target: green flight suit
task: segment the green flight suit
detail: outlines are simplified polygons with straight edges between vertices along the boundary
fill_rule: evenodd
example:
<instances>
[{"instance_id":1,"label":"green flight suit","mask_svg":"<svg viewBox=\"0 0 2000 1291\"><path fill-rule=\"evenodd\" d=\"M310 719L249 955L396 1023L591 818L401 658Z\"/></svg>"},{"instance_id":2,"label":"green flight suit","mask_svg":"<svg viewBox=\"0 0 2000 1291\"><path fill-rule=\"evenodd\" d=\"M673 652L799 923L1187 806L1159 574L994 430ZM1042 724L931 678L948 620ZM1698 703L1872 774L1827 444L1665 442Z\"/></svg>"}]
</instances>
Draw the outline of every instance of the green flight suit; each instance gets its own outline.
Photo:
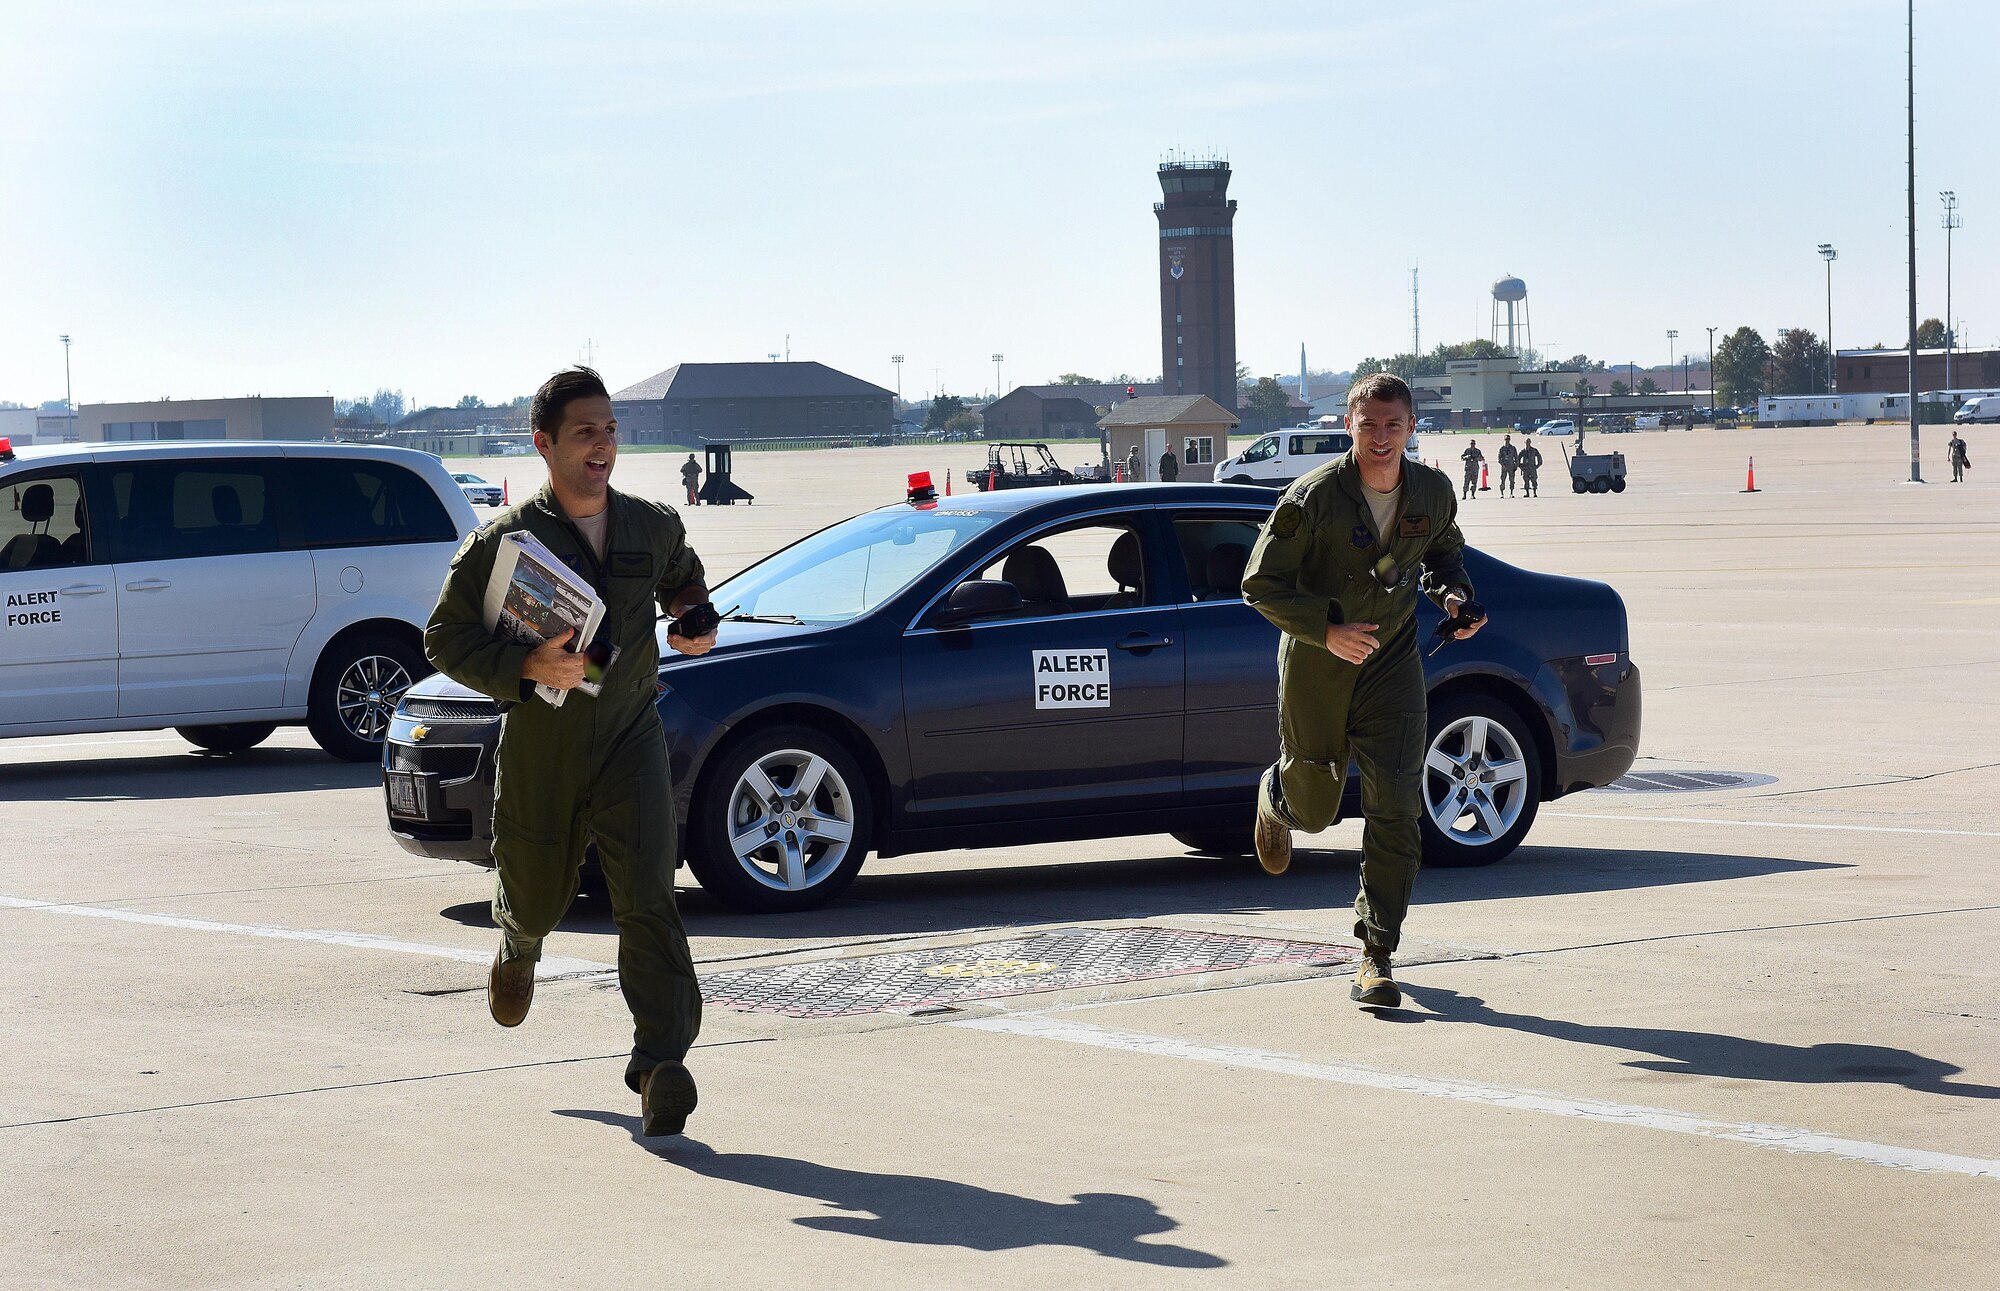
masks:
<instances>
[{"instance_id":1,"label":"green flight suit","mask_svg":"<svg viewBox=\"0 0 2000 1291\"><path fill-rule=\"evenodd\" d=\"M1365 825L1355 936L1389 951L1397 946L1422 852L1419 818L1426 739L1426 687L1415 627L1418 586L1442 607L1447 591L1472 597L1451 484L1441 472L1404 459L1399 513L1388 534L1376 534L1353 451L1299 479L1282 495L1251 555L1243 582L1244 599L1283 631L1279 645L1280 760L1261 781L1264 807L1292 828L1315 833L1337 822L1349 761L1359 764ZM1331 623L1376 623L1379 647L1363 665L1350 664L1325 648L1325 633ZM1398 586L1386 591L1372 571L1385 553L1397 566Z\"/></svg>"},{"instance_id":2,"label":"green flight suit","mask_svg":"<svg viewBox=\"0 0 2000 1291\"><path fill-rule=\"evenodd\" d=\"M635 1022L634 1046L625 1079L637 1093L641 1077L661 1061L683 1059L699 1030L702 1000L674 894L678 830L663 730L656 712L658 669L655 608L667 609L683 587L706 578L678 515L667 506L612 490L605 556L601 562L545 486L534 498L504 512L470 536L458 552L425 633L426 655L442 673L503 703L494 818L495 922L504 932L506 957L539 959L541 941L558 923L576 894L585 844L595 840L619 937L619 983ZM560 708L538 697L520 672L530 647L500 639L484 623L483 602L502 533L527 529L595 589L607 606L599 636L619 651L596 698L574 689Z\"/></svg>"}]
</instances>

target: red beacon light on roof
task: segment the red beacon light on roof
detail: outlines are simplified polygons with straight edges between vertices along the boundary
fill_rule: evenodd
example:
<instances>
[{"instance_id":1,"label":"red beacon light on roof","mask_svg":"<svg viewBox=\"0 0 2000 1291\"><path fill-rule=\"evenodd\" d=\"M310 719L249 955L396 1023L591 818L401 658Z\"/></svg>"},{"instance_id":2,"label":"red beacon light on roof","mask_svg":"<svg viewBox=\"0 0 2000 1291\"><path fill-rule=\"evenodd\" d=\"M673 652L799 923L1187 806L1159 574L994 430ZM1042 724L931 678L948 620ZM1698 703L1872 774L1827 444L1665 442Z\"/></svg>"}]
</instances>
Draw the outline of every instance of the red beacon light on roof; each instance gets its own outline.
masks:
<instances>
[{"instance_id":1,"label":"red beacon light on roof","mask_svg":"<svg viewBox=\"0 0 2000 1291\"><path fill-rule=\"evenodd\" d=\"M15 457L10 437L0 437L0 462L12 461Z\"/></svg>"},{"instance_id":2,"label":"red beacon light on roof","mask_svg":"<svg viewBox=\"0 0 2000 1291\"><path fill-rule=\"evenodd\" d=\"M909 473L907 499L910 503L920 505L935 505L938 495L932 481L931 473L927 471Z\"/></svg>"}]
</instances>

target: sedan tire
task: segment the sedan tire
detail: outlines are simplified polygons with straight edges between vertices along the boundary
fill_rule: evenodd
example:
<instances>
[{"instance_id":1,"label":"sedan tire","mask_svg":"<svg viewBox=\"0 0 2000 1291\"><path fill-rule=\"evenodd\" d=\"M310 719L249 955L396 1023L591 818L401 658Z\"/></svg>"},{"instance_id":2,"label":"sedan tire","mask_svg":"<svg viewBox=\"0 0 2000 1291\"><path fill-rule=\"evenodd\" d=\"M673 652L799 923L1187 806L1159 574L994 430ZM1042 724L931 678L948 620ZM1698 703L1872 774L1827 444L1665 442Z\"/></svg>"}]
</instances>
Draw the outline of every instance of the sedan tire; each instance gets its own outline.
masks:
<instances>
[{"instance_id":1,"label":"sedan tire","mask_svg":"<svg viewBox=\"0 0 2000 1291\"><path fill-rule=\"evenodd\" d=\"M235 723L203 726L175 727L176 732L199 748L212 753L229 754L243 752L260 744L276 730L276 723Z\"/></svg>"},{"instance_id":2,"label":"sedan tire","mask_svg":"<svg viewBox=\"0 0 2000 1291\"><path fill-rule=\"evenodd\" d=\"M1533 739L1522 716L1509 705L1489 695L1475 692L1455 694L1430 708L1419 821L1425 864L1448 867L1482 866L1496 862L1514 851L1531 828L1541 800L1541 770Z\"/></svg>"},{"instance_id":3,"label":"sedan tire","mask_svg":"<svg viewBox=\"0 0 2000 1291\"><path fill-rule=\"evenodd\" d=\"M1192 851L1210 855L1234 858L1254 855L1254 843L1253 839L1254 817L1250 817L1240 828L1230 829L1207 828L1196 830L1175 830L1170 836Z\"/></svg>"},{"instance_id":4,"label":"sedan tire","mask_svg":"<svg viewBox=\"0 0 2000 1291\"><path fill-rule=\"evenodd\" d=\"M727 905L748 913L796 912L816 908L838 897L851 884L867 855L873 824L873 805L866 776L854 755L837 740L812 727L786 725L757 730L720 751L704 773L691 807L687 863L704 890Z\"/></svg>"}]
</instances>

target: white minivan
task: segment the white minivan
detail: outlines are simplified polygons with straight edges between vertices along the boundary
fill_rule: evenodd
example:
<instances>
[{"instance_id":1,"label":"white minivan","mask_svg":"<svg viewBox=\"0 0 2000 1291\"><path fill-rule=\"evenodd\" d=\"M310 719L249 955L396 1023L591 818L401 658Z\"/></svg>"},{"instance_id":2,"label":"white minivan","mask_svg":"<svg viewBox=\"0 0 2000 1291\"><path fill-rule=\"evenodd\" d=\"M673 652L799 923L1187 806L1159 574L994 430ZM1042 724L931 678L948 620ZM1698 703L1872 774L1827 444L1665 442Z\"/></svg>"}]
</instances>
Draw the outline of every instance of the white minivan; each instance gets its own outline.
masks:
<instances>
[{"instance_id":1,"label":"white minivan","mask_svg":"<svg viewBox=\"0 0 2000 1291\"><path fill-rule=\"evenodd\" d=\"M428 672L420 637L454 552L478 522L467 499L437 456L402 449L344 444L208 443L88 443L12 451L0 440L0 737L173 728L202 749L235 753L261 743L278 725L304 723L324 750L348 761L374 760L403 689Z\"/></svg>"},{"instance_id":2,"label":"white minivan","mask_svg":"<svg viewBox=\"0 0 2000 1291\"><path fill-rule=\"evenodd\" d=\"M1323 426L1297 426L1261 436L1240 453L1216 464L1213 478L1216 482L1285 486L1319 466L1335 460L1350 450L1354 441L1348 431ZM1406 445L1406 457L1420 461L1417 434L1413 431Z\"/></svg>"}]
</instances>

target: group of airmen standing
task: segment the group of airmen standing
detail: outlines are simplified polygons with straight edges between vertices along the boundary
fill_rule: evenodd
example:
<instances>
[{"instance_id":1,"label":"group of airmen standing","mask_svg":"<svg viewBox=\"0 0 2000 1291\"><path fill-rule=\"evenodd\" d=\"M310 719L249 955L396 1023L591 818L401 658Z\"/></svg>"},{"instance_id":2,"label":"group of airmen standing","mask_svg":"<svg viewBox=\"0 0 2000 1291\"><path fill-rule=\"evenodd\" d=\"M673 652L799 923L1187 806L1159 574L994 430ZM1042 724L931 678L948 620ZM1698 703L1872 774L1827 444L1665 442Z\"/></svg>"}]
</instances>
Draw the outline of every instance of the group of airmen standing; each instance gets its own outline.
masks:
<instances>
[{"instance_id":1,"label":"group of airmen standing","mask_svg":"<svg viewBox=\"0 0 2000 1291\"><path fill-rule=\"evenodd\" d=\"M1500 495L1538 496L1538 474L1544 458L1532 441L1523 449L1516 449L1509 434L1503 437L1503 443L1496 456L1501 473ZM1482 486L1480 476L1486 459L1475 438L1461 455L1464 466L1461 498L1472 499Z\"/></svg>"}]
</instances>

